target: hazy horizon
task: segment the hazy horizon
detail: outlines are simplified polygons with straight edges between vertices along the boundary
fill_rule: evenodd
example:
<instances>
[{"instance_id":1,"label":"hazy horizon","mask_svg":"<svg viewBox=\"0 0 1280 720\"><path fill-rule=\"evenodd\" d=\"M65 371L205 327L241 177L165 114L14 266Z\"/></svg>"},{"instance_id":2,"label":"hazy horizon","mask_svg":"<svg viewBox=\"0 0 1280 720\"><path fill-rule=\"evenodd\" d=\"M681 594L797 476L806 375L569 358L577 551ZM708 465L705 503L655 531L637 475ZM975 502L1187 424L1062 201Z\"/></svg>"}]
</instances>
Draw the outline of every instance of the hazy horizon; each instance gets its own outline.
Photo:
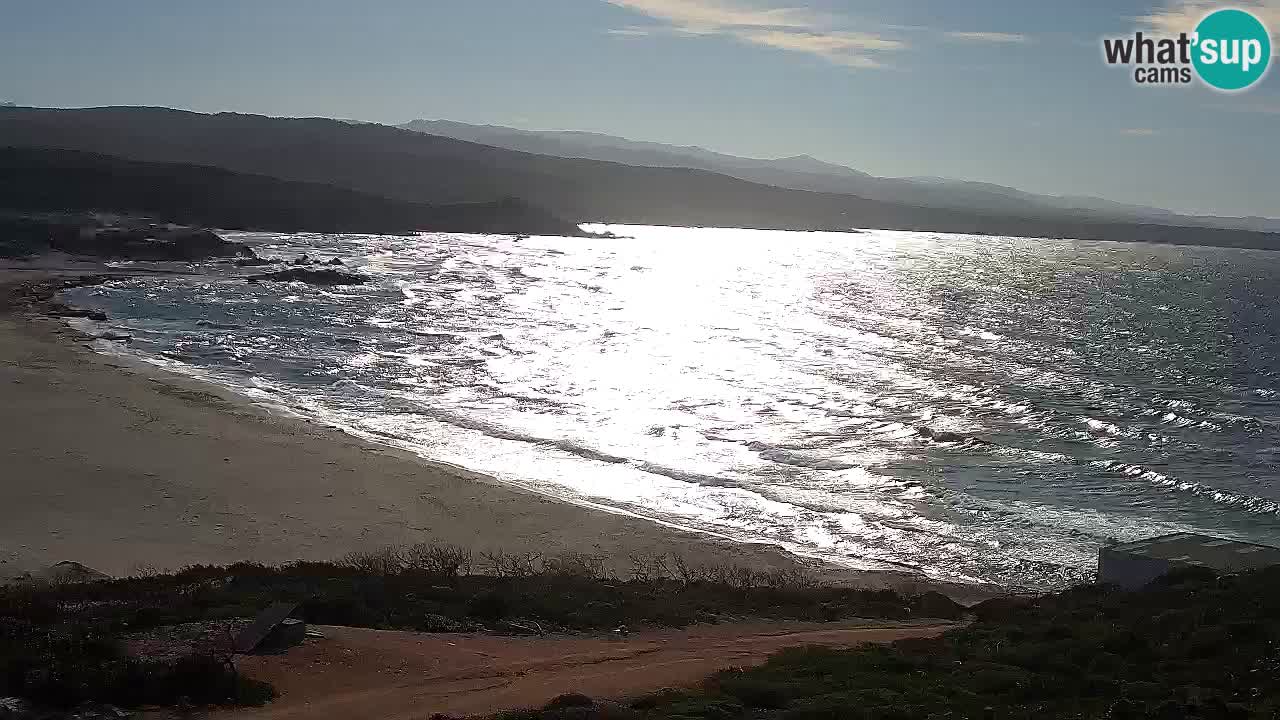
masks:
<instances>
[{"instance_id":1,"label":"hazy horizon","mask_svg":"<svg viewBox=\"0 0 1280 720\"><path fill-rule=\"evenodd\" d=\"M358 11L339 2L134 3L125 8L73 0L57 0L35 6L6 3L0 46L0 101L43 107L140 105L282 116L348 118L393 125L420 118L444 118L462 123L592 132L761 159L806 155L881 177L938 177L1000 185L1038 194L1093 197L1196 214L1275 217L1274 169L1280 161L1280 89L1273 73L1248 92L1226 95L1198 86L1157 89L1137 87L1126 72L1101 62L1100 38L1145 29L1167 29L1214 6L1199 0L1127 0L1063 8L1004 1L973 8L932 0L897 6L869 0L571 0L414 3L396 0ZM1247 0L1240 4L1280 27L1280 0Z\"/></svg>"}]
</instances>

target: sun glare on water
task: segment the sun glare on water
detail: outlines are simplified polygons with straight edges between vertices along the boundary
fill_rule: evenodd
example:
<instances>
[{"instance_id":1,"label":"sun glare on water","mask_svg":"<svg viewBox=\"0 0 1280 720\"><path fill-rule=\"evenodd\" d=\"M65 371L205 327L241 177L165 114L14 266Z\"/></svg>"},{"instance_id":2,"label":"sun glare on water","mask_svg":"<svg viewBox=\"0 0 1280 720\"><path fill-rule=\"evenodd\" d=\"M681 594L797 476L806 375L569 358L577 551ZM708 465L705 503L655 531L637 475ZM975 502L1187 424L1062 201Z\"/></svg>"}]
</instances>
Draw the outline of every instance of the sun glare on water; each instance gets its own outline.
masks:
<instances>
[{"instance_id":1,"label":"sun glare on water","mask_svg":"<svg viewBox=\"0 0 1280 720\"><path fill-rule=\"evenodd\" d=\"M336 255L376 280L368 285L334 289L248 285L236 277L144 279L82 292L131 324L137 350L379 439L550 495L747 541L767 542L856 567L917 569L934 577L1047 587L1084 577L1102 540L1197 528L1275 542L1278 491L1230 484L1216 467L1265 462L1245 422L1213 417L1224 406L1249 419L1256 378L1224 377L1216 332L1249 332L1189 321L1224 316L1217 306L1280 277L1275 259L1237 251L880 231L817 233L627 226L585 226L618 234L618 239L429 234L414 236L243 235L265 255ZM1276 349L1260 340L1261 363Z\"/></svg>"}]
</instances>

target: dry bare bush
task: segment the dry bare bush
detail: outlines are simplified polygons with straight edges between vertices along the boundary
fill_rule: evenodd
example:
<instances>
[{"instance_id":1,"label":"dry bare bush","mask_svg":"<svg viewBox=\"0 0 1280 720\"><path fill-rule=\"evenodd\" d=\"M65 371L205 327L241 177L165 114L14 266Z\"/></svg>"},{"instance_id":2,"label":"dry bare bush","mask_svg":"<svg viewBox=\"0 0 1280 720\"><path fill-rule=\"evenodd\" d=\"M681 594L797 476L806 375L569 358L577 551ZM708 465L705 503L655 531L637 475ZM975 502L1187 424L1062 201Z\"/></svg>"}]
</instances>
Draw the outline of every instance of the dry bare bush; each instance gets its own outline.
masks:
<instances>
[{"instance_id":1,"label":"dry bare bush","mask_svg":"<svg viewBox=\"0 0 1280 720\"><path fill-rule=\"evenodd\" d=\"M369 551L353 551L342 558L338 563L339 565L376 575L398 575L407 567L401 548L387 547L381 549Z\"/></svg>"},{"instance_id":2,"label":"dry bare bush","mask_svg":"<svg viewBox=\"0 0 1280 720\"><path fill-rule=\"evenodd\" d=\"M550 555L535 551L514 552L498 549L476 552L457 546L420 543L413 545L350 553L338 562L341 566L372 575L393 576L409 573L422 573L451 582L464 577L525 578L547 576L583 578L597 580L625 580L643 583L676 583L686 586L701 584L721 585L745 591L761 588L777 590L807 590L818 586L817 581L801 569L780 569L764 572L737 565L696 566L676 553L636 554L629 557L631 566L629 576L620 578L611 573L603 556L572 552Z\"/></svg>"},{"instance_id":3,"label":"dry bare bush","mask_svg":"<svg viewBox=\"0 0 1280 720\"><path fill-rule=\"evenodd\" d=\"M539 575L549 575L565 577L578 577L599 580L612 579L606 569L604 557L580 553L567 552L559 555L544 559L539 570Z\"/></svg>"},{"instance_id":4,"label":"dry bare bush","mask_svg":"<svg viewBox=\"0 0 1280 720\"><path fill-rule=\"evenodd\" d=\"M453 579L459 576L466 576L472 574L473 556L471 550L455 546L420 543L405 548L400 554L406 569L436 575L446 579Z\"/></svg>"},{"instance_id":5,"label":"dry bare bush","mask_svg":"<svg viewBox=\"0 0 1280 720\"><path fill-rule=\"evenodd\" d=\"M520 578L533 576L540 565L542 554L537 552L508 553L502 549L479 552L479 566L483 574L499 578Z\"/></svg>"}]
</instances>

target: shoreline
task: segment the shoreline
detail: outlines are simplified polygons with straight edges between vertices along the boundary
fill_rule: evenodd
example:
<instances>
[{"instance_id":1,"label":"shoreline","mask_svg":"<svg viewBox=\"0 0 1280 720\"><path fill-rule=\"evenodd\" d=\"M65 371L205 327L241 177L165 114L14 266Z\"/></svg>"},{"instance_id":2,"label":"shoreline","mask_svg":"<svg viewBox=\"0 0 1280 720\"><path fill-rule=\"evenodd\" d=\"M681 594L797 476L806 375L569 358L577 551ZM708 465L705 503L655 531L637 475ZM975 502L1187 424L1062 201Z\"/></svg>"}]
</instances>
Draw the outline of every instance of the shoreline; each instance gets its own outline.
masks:
<instances>
[{"instance_id":1,"label":"shoreline","mask_svg":"<svg viewBox=\"0 0 1280 720\"><path fill-rule=\"evenodd\" d=\"M251 399L204 380L174 373L137 359L112 356L87 348L85 336L16 290L46 280L94 274L136 275L90 262L59 267L15 263L0 272L0 383L11 400L0 407L0 448L15 482L0 484L0 505L17 521L0 524L0 580L69 559L113 575L196 564L225 564L242 561L276 564L297 560L334 560L348 553L428 541L477 549L601 555L610 570L628 576L632 557L676 553L695 565L740 565L759 571L802 570L826 584L939 590L963 601L1000 594L997 588L947 583L904 572L854 570L793 554L773 545L737 541L597 505L553 498L470 470L359 437L311 420L273 413Z\"/></svg>"}]
</instances>

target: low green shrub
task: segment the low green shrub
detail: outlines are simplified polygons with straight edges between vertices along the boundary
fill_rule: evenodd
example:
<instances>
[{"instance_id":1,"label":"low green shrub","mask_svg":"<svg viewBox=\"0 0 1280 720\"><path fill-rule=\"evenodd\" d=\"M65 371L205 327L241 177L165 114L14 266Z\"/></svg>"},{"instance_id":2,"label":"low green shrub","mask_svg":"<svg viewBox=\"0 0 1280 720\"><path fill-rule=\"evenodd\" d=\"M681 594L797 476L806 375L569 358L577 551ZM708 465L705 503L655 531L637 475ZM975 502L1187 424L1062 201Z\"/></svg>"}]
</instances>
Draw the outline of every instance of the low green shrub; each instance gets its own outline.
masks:
<instances>
[{"instance_id":1,"label":"low green shrub","mask_svg":"<svg viewBox=\"0 0 1280 720\"><path fill-rule=\"evenodd\" d=\"M276 567L242 563L224 567L192 567L173 574L154 573L111 581L56 586L0 588L0 696L13 695L60 707L91 701L133 706L141 704L253 704L270 698L271 689L238 676L229 662L201 655L163 664L125 656L121 640L126 634L183 623L252 616L276 602L299 603L298 615L310 623L437 632L488 631L514 633L611 631L647 626L678 626L751 617L821 621L855 617L895 619L922 617L958 618L963 609L939 594L905 597L892 592L817 587L797 573L760 573L733 567L694 568L675 557L634 558L633 578L621 579L608 574L601 558L578 554L545 557L536 553L473 552L448 546L421 545L352 555L333 563L302 562ZM589 711L567 706L555 710L565 716Z\"/></svg>"},{"instance_id":2,"label":"low green shrub","mask_svg":"<svg viewBox=\"0 0 1280 720\"><path fill-rule=\"evenodd\" d=\"M18 696L41 705L59 708L70 708L86 702L103 702L128 707L150 704L173 705L178 703L256 705L268 702L274 693L270 686L241 676L229 662L208 656L196 655L179 658L173 661L150 661L127 656L118 640L111 631L100 625L88 625L65 618L53 623L37 624L7 618L0 636L0 696Z\"/></svg>"},{"instance_id":3,"label":"low green shrub","mask_svg":"<svg viewBox=\"0 0 1280 720\"><path fill-rule=\"evenodd\" d=\"M721 670L696 690L663 691L636 699L630 707L647 720L841 720L947 718L1050 720L1072 718L1180 720L1194 718L1280 719L1280 567L1244 575L1217 577L1202 570L1178 574L1137 593L1090 585L1039 598L993 604L977 614L975 623L937 637L843 650L821 647L794 648L777 653L759 668ZM535 711L522 720L550 720Z\"/></svg>"},{"instance_id":4,"label":"low green shrub","mask_svg":"<svg viewBox=\"0 0 1280 720\"><path fill-rule=\"evenodd\" d=\"M543 631L611 631L619 627L675 627L745 618L829 621L851 618L902 620L921 618L957 619L965 609L936 592L907 597L891 591L820 587L793 573L757 573L743 568L692 568L671 557L637 560L636 576L626 579L608 576L600 559L576 554L543 558L536 554L485 553L477 556L457 548L423 545L349 556L336 563L304 562L275 567L246 563L223 567L192 567L173 574L156 574L105 582L38 589L0 589L0 616L44 623L73 606L80 621L136 630L200 620L253 615L275 602L299 602L299 616L311 623L408 630L469 631L529 625Z\"/></svg>"}]
</instances>

